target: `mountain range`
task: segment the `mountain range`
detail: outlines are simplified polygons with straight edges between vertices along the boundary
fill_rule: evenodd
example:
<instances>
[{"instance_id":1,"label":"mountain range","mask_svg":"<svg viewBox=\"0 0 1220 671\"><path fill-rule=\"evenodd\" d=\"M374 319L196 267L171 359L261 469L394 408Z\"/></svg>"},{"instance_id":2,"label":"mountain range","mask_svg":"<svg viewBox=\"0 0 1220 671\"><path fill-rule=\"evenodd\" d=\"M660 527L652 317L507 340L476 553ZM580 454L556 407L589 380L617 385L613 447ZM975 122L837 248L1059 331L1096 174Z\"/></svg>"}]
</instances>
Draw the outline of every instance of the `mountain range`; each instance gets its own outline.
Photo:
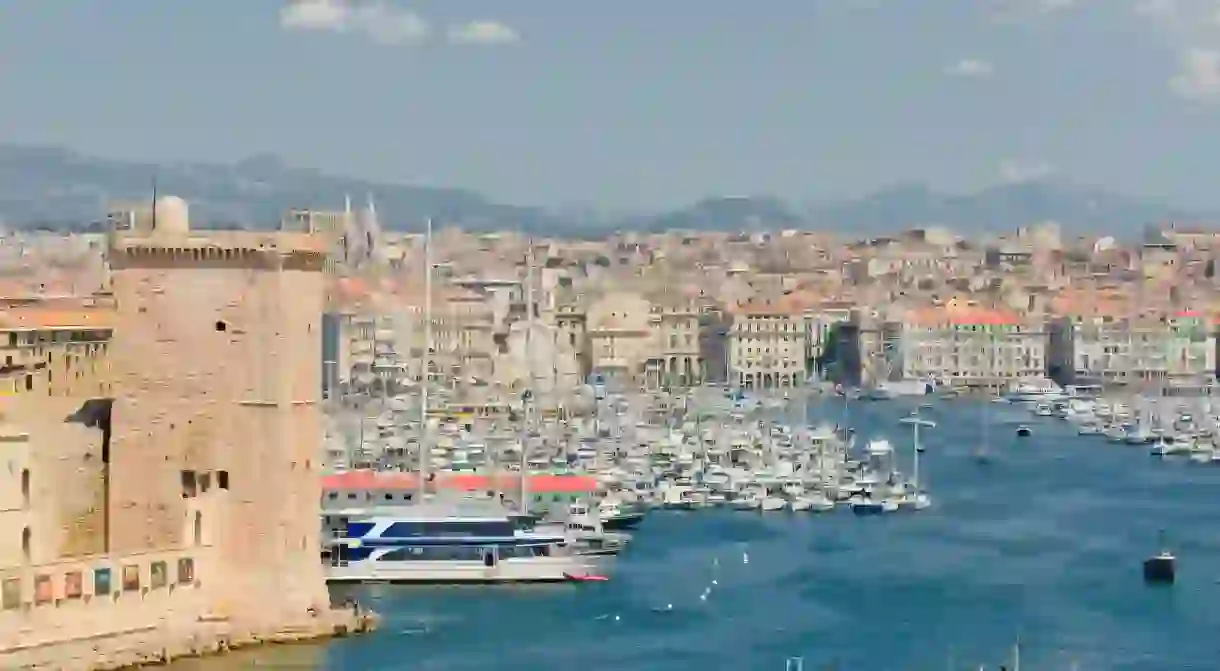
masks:
<instances>
[{"instance_id":1,"label":"mountain range","mask_svg":"<svg viewBox=\"0 0 1220 671\"><path fill-rule=\"evenodd\" d=\"M338 208L349 194L360 202L370 193L388 229L417 229L426 217L472 230L516 229L543 234L592 237L614 230L653 231L679 229L731 231L800 228L877 235L919 226L944 225L965 234L998 233L1036 222L1056 221L1069 233L1107 233L1124 237L1138 234L1146 225L1174 221L1215 221L1214 213L1189 211L1089 187L1049 180L1000 185L967 195L945 195L918 184L894 185L861 198L797 206L772 197L709 198L672 211L619 217L498 203L471 190L401 185L327 174L315 169L291 166L275 156L260 155L232 164L185 162L156 164L95 158L61 148L0 145L0 221L12 227L66 229L97 228L110 201L148 199L154 188L189 200L194 221L217 227L267 228L276 224L285 210L295 207Z\"/></svg>"}]
</instances>

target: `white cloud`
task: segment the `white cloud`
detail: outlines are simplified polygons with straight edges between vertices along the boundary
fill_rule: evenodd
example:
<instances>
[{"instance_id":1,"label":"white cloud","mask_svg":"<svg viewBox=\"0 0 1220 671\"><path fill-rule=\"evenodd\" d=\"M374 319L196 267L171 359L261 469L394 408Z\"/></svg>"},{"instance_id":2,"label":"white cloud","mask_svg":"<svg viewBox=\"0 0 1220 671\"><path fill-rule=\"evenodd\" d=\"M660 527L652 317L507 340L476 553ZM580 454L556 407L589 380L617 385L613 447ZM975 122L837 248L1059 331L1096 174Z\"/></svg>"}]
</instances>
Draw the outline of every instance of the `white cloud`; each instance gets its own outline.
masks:
<instances>
[{"instance_id":1,"label":"white cloud","mask_svg":"<svg viewBox=\"0 0 1220 671\"><path fill-rule=\"evenodd\" d=\"M945 69L945 73L951 76L978 79L986 79L991 77L994 73L994 66L988 61L972 58L967 58L961 60Z\"/></svg>"},{"instance_id":2,"label":"white cloud","mask_svg":"<svg viewBox=\"0 0 1220 671\"><path fill-rule=\"evenodd\" d=\"M1188 49L1182 56L1178 72L1170 80L1169 85L1171 90L1181 97L1198 102L1211 103L1220 103L1220 50L1199 48Z\"/></svg>"},{"instance_id":3,"label":"white cloud","mask_svg":"<svg viewBox=\"0 0 1220 671\"><path fill-rule=\"evenodd\" d=\"M388 45L410 45L425 42L431 33L430 25L417 14L380 0L370 0L363 2L352 0L294 0L280 10L280 26L286 30L308 32L330 32L359 34L379 44Z\"/></svg>"},{"instance_id":4,"label":"white cloud","mask_svg":"<svg viewBox=\"0 0 1220 671\"><path fill-rule=\"evenodd\" d=\"M481 20L450 27L447 34L448 39L452 44L473 45L500 45L513 44L520 41L520 34L512 28L504 24L494 21Z\"/></svg>"},{"instance_id":5,"label":"white cloud","mask_svg":"<svg viewBox=\"0 0 1220 671\"><path fill-rule=\"evenodd\" d=\"M1176 0L1140 0L1136 5L1135 9L1136 13L1145 16L1160 20L1175 20L1178 14L1178 6Z\"/></svg>"},{"instance_id":6,"label":"white cloud","mask_svg":"<svg viewBox=\"0 0 1220 671\"><path fill-rule=\"evenodd\" d=\"M1054 172L1054 168L1051 164L1040 161L1033 162L1011 159L1001 162L999 169L1000 176L1006 183L1021 183L1040 180L1049 176Z\"/></svg>"},{"instance_id":7,"label":"white cloud","mask_svg":"<svg viewBox=\"0 0 1220 671\"><path fill-rule=\"evenodd\" d=\"M1135 12L1161 30L1168 43L1177 53L1177 67L1168 80L1168 89L1177 96L1197 103L1220 104L1220 0L1139 0L1135 5Z\"/></svg>"}]
</instances>

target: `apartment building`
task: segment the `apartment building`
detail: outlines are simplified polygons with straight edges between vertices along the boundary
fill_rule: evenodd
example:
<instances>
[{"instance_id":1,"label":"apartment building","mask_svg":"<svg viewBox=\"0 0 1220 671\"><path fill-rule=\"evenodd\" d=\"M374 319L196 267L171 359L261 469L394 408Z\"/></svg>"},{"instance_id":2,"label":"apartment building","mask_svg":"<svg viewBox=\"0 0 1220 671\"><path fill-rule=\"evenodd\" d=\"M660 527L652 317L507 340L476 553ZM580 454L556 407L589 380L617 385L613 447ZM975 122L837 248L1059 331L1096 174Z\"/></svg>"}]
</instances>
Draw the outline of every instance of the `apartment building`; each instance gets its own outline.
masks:
<instances>
[{"instance_id":1,"label":"apartment building","mask_svg":"<svg viewBox=\"0 0 1220 671\"><path fill-rule=\"evenodd\" d=\"M1216 334L1210 319L1204 313L1187 311L1161 316L1147 314L1132 316L1100 315L1068 315L1056 321L1053 326L1056 360L1062 362L1062 368L1071 370L1070 381L1141 385L1170 383L1175 380L1194 379L1214 376L1216 368Z\"/></svg>"},{"instance_id":2,"label":"apartment building","mask_svg":"<svg viewBox=\"0 0 1220 671\"><path fill-rule=\"evenodd\" d=\"M624 291L612 291L597 297L588 307L585 320L591 373L613 382L621 384L658 386L661 381L660 359L654 355L654 331L652 325L652 305L641 294Z\"/></svg>"},{"instance_id":3,"label":"apartment building","mask_svg":"<svg viewBox=\"0 0 1220 671\"><path fill-rule=\"evenodd\" d=\"M33 302L23 305L0 306L0 357L4 358L0 371L0 395L36 394L45 396L102 397L110 393L110 381L107 377L109 344L113 333L115 314L108 306L90 306L71 301Z\"/></svg>"},{"instance_id":4,"label":"apartment building","mask_svg":"<svg viewBox=\"0 0 1220 671\"><path fill-rule=\"evenodd\" d=\"M907 312L902 323L902 334L900 339L902 375L904 379L935 379L951 385L986 388L1002 388L1012 381L1046 376L1047 336L1042 324L1013 312L970 303L954 301L944 305L914 309Z\"/></svg>"},{"instance_id":5,"label":"apartment building","mask_svg":"<svg viewBox=\"0 0 1220 671\"><path fill-rule=\"evenodd\" d=\"M682 386L699 384L705 379L700 348L700 334L699 309L696 301L684 295L665 292L654 295L650 301L650 324L654 346L650 359L656 363L652 367L660 384Z\"/></svg>"},{"instance_id":6,"label":"apartment building","mask_svg":"<svg viewBox=\"0 0 1220 671\"><path fill-rule=\"evenodd\" d=\"M734 305L729 310L731 325L729 333L728 360L729 383L746 388L773 388L792 387L802 384L806 377L806 329L802 307L789 300L759 298Z\"/></svg>"}]
</instances>

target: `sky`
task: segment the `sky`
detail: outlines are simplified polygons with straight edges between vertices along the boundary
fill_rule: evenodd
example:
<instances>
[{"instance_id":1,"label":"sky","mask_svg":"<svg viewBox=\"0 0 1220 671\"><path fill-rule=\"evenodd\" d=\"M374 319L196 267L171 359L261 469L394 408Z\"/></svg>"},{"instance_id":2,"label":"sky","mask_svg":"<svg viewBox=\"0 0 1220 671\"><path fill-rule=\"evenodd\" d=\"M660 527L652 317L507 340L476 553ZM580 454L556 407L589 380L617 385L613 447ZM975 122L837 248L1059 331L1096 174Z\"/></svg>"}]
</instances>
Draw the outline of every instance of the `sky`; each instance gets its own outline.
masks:
<instances>
[{"instance_id":1,"label":"sky","mask_svg":"<svg viewBox=\"0 0 1220 671\"><path fill-rule=\"evenodd\" d=\"M413 0L0 0L0 143L54 145L109 158L232 162L266 153L329 172L392 182L476 189L501 202L552 207L581 204L621 210L668 208L707 196L770 194L801 202L859 196L898 183L920 182L941 191L968 192L1007 182L1052 177L1191 208L1220 208L1216 161L1220 154L1220 0L655 0Z\"/></svg>"}]
</instances>

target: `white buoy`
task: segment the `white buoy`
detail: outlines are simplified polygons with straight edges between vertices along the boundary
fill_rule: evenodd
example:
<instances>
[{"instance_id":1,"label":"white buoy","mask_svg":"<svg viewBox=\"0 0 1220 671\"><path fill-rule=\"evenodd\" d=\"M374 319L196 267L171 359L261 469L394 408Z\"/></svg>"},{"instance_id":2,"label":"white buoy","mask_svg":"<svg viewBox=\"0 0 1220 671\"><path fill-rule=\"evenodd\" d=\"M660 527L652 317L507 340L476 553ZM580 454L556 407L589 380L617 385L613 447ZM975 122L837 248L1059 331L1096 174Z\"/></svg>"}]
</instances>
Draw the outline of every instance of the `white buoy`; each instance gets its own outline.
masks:
<instances>
[{"instance_id":1,"label":"white buoy","mask_svg":"<svg viewBox=\"0 0 1220 671\"><path fill-rule=\"evenodd\" d=\"M714 579L710 583L714 586L718 586L718 580Z\"/></svg>"},{"instance_id":2,"label":"white buoy","mask_svg":"<svg viewBox=\"0 0 1220 671\"><path fill-rule=\"evenodd\" d=\"M616 615L614 617L615 622L620 621L620 616Z\"/></svg>"},{"instance_id":3,"label":"white buoy","mask_svg":"<svg viewBox=\"0 0 1220 671\"><path fill-rule=\"evenodd\" d=\"M742 556L743 564L748 564L749 562L749 557L748 553L743 553L743 558Z\"/></svg>"}]
</instances>

